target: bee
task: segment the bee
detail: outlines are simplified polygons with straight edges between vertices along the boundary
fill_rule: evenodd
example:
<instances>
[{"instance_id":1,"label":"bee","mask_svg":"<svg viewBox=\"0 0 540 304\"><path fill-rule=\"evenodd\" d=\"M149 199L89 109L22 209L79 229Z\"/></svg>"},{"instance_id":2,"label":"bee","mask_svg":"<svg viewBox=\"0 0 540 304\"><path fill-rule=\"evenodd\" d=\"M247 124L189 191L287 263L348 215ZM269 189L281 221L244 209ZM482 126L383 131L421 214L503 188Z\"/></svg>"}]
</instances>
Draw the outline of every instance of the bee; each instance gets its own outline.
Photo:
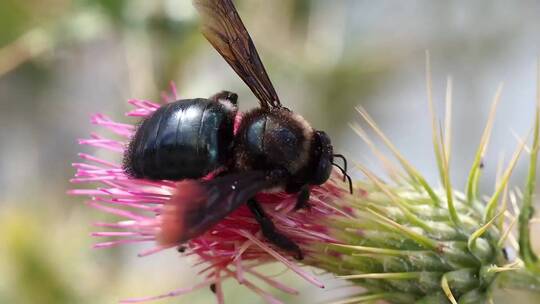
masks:
<instances>
[{"instance_id":1,"label":"bee","mask_svg":"<svg viewBox=\"0 0 540 304\"><path fill-rule=\"evenodd\" d=\"M164 227L160 242L171 245L186 242L207 231L234 210L246 203L260 226L264 236L281 249L291 252L298 259L302 259L303 255L298 245L277 230L255 198L257 193L281 190L291 193L298 193L295 209L306 208L310 193L310 185L322 185L329 179L333 166L339 168L348 180L351 194L352 188L351 178L347 175L347 164L344 155L334 154L330 138L325 132L313 129L305 119L282 105L261 61L254 44L231 0L193 0L194 5L202 18L202 33L252 91L261 106L244 113L236 131L234 126L237 113L237 94L225 90L207 99L201 98L180 100L162 106L144 120L135 133L124 155L124 169L127 175L133 178L177 181L178 190L164 209ZM343 159L343 168L334 162L334 158ZM213 178L203 178L214 173Z\"/></svg>"}]
</instances>

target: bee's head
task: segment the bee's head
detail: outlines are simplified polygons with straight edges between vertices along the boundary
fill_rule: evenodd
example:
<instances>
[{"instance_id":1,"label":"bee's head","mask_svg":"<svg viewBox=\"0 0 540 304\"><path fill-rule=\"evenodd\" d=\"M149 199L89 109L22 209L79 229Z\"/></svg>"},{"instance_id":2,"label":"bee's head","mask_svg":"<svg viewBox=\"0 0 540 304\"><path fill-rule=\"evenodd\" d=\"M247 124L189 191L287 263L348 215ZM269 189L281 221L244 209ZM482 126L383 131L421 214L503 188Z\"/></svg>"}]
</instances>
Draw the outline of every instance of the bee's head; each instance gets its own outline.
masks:
<instances>
[{"instance_id":1,"label":"bee's head","mask_svg":"<svg viewBox=\"0 0 540 304\"><path fill-rule=\"evenodd\" d=\"M315 185L321 185L329 179L334 165L342 171L344 178L348 179L350 191L352 194L352 183L350 178L347 173L347 163L345 157L340 154L333 154L333 147L330 139L324 131L315 131L313 136L312 153L312 159L311 163L312 167L312 172L309 183ZM344 167L339 166L338 164L334 163L334 157L341 158L344 163Z\"/></svg>"},{"instance_id":2,"label":"bee's head","mask_svg":"<svg viewBox=\"0 0 540 304\"><path fill-rule=\"evenodd\" d=\"M333 155L333 148L330 139L324 131L315 131L314 134L312 148L312 159L311 163L312 167L312 173L310 177L310 184L318 185L322 184L328 180L332 171Z\"/></svg>"}]
</instances>

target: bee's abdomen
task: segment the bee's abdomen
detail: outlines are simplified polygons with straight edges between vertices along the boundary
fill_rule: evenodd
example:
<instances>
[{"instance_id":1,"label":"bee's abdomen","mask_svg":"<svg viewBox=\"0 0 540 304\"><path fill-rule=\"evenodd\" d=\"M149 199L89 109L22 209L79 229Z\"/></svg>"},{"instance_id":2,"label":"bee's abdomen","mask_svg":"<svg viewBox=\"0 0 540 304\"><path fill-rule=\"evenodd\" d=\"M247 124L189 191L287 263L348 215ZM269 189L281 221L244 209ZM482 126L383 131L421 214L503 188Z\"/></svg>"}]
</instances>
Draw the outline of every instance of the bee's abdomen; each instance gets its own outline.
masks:
<instances>
[{"instance_id":1,"label":"bee's abdomen","mask_svg":"<svg viewBox=\"0 0 540 304\"><path fill-rule=\"evenodd\" d=\"M200 178L222 166L226 160L230 158L233 135L233 125L234 117L221 104L205 99L193 99L189 100L180 100L163 106L142 122L131 141L124 157L124 169L129 176L137 178L178 180L188 178Z\"/></svg>"}]
</instances>

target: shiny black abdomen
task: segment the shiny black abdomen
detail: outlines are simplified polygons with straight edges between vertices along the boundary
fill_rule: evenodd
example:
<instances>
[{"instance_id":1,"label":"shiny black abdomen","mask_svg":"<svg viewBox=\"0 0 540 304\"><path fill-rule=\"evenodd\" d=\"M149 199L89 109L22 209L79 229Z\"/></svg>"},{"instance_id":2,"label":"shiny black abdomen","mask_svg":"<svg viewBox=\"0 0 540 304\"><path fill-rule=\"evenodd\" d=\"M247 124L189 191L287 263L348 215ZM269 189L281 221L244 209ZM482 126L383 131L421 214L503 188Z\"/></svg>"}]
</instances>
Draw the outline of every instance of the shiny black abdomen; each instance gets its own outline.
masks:
<instances>
[{"instance_id":1,"label":"shiny black abdomen","mask_svg":"<svg viewBox=\"0 0 540 304\"><path fill-rule=\"evenodd\" d=\"M206 99L190 99L177 101L165 105L156 110L152 115L145 119L137 130L124 157L124 168L128 175L137 178L178 180L188 178L200 178L222 166L230 158L233 138L234 115L218 102Z\"/></svg>"}]
</instances>

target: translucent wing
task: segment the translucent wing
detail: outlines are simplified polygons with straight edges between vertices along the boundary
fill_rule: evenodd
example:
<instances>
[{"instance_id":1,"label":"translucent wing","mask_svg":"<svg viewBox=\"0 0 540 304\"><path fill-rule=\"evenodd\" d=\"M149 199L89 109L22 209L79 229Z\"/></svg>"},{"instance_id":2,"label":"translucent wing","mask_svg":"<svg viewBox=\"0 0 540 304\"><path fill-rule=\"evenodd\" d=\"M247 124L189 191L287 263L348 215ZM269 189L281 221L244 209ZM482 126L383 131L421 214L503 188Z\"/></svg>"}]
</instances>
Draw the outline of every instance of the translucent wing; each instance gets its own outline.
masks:
<instances>
[{"instance_id":1,"label":"translucent wing","mask_svg":"<svg viewBox=\"0 0 540 304\"><path fill-rule=\"evenodd\" d=\"M193 0L194 5L197 9L202 17L203 27L202 32L207 39L222 56L249 87L259 100L261 107L265 108L272 107L280 107L281 103L261 61L251 38L236 10L232 0Z\"/></svg>"},{"instance_id":2,"label":"translucent wing","mask_svg":"<svg viewBox=\"0 0 540 304\"><path fill-rule=\"evenodd\" d=\"M162 230L159 238L161 243L167 245L173 245L185 242L202 234L211 228L230 213L262 190L271 186L275 182L267 178L267 173L260 171L251 171L221 176L208 181L196 180L186 180L178 183L176 192L171 199L165 206L163 215Z\"/></svg>"}]
</instances>

